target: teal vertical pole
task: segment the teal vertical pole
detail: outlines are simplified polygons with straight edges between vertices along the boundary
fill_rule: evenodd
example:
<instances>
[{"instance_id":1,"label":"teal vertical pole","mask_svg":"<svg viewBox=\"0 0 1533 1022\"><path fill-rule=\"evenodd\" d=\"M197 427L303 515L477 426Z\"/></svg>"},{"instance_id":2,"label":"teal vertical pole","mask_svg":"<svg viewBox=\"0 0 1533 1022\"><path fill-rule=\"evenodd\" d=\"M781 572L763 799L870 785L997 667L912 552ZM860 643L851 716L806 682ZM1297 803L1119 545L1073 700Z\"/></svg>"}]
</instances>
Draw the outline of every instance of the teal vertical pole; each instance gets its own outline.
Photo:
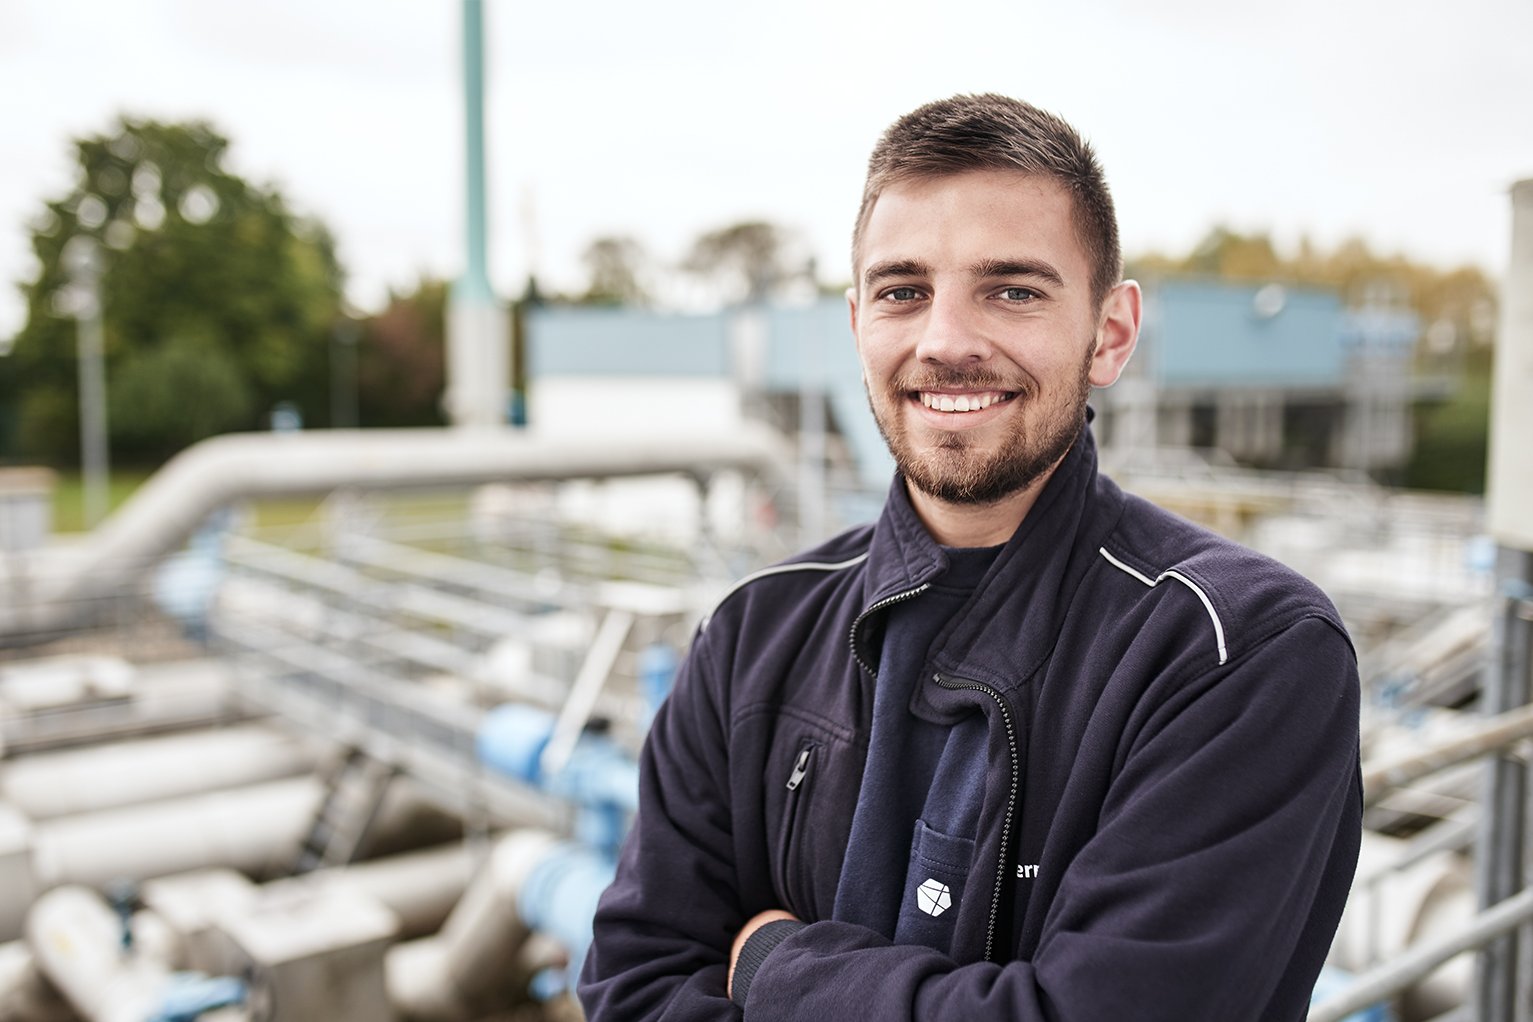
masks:
<instances>
[{"instance_id":1,"label":"teal vertical pole","mask_svg":"<svg viewBox=\"0 0 1533 1022\"><path fill-rule=\"evenodd\" d=\"M482 0L463 0L463 47L466 159L466 222L467 264L463 275L456 283L457 299L488 303L493 300L487 273L486 236L486 205L484 125L483 9Z\"/></svg>"},{"instance_id":2,"label":"teal vertical pole","mask_svg":"<svg viewBox=\"0 0 1533 1022\"><path fill-rule=\"evenodd\" d=\"M466 258L463 273L453 284L449 301L446 410L455 426L490 427L506 423L510 374L510 335L505 310L495 298L487 272L487 194L484 119L484 43L482 0L462 0L465 133L465 236Z\"/></svg>"}]
</instances>

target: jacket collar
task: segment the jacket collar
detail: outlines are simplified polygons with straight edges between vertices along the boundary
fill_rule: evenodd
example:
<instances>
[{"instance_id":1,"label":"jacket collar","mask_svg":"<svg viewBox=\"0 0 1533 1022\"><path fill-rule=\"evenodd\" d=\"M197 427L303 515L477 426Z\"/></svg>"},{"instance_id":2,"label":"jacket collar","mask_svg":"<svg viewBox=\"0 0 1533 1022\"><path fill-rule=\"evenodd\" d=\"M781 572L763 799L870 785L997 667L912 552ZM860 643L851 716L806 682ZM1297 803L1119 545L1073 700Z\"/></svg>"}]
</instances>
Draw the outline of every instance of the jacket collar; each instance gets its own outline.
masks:
<instances>
[{"instance_id":1,"label":"jacket collar","mask_svg":"<svg viewBox=\"0 0 1533 1022\"><path fill-rule=\"evenodd\" d=\"M1034 506L1002 550L966 605L950 621L933 643L932 667L1009 691L1031 676L1049 655L1074 591L1122 511L1122 492L1098 472L1095 444L1088 424L1046 484ZM902 477L896 476L872 539L864 593L866 608L924 585L947 571L948 559L914 512Z\"/></svg>"}]
</instances>

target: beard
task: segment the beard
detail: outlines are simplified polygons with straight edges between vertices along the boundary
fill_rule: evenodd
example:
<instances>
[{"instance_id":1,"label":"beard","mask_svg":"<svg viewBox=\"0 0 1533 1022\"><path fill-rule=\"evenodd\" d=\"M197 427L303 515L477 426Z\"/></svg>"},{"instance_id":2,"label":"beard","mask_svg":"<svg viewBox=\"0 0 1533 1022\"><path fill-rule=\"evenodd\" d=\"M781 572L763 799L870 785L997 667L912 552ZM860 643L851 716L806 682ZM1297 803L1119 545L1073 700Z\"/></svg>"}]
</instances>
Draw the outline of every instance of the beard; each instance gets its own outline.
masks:
<instances>
[{"instance_id":1,"label":"beard","mask_svg":"<svg viewBox=\"0 0 1533 1022\"><path fill-rule=\"evenodd\" d=\"M1085 425L1093 347L1089 345L1064 407L1041 410L1041 421L1027 423L1015 408L1008 431L995 448L987 451L966 432L942 432L933 447L919 451L909 435L902 407L911 392L949 388L1002 391L1014 394L1008 401L1034 403L1039 400L1037 385L1031 379L1021 385L986 369L962 372L947 366L929 366L920 374L892 381L887 395L888 413L883 413L869 392L869 402L876 422L902 476L912 486L937 499L954 505L989 505L1031 487L1066 455Z\"/></svg>"}]
</instances>

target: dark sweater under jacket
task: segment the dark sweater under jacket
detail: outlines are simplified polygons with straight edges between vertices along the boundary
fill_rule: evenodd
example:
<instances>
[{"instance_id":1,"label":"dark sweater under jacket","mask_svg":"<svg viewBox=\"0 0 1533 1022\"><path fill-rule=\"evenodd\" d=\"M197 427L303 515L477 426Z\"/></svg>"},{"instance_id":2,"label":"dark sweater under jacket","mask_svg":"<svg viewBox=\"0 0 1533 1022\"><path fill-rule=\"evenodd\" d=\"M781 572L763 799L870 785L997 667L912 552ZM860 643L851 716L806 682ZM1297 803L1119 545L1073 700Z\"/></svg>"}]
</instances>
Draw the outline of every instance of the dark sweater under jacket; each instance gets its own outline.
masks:
<instances>
[{"instance_id":1,"label":"dark sweater under jacket","mask_svg":"<svg viewBox=\"0 0 1533 1022\"><path fill-rule=\"evenodd\" d=\"M948 950L894 941L871 926L835 919L837 892L844 872L898 871L900 906L872 906L873 914L897 917L921 880L911 865L921 834L887 844L886 861L844 862L863 777L887 612L944 573L947 558L916 517L898 479L877 525L853 530L737 586L699 630L670 698L657 716L642 758L640 810L598 914L579 993L591 1022L733 1020L743 1011L724 995L730 941L746 920L764 908L785 907L809 925L780 927L749 985L742 1016L750 1020L944 1020L1254 1022L1301 1019L1348 893L1359 845L1358 681L1353 653L1333 606L1315 587L1286 568L1124 493L1098 471L1087 430L962 608L936 636L909 705L915 717L949 725L982 713L988 729L982 811L970 844L939 842L944 860L965 853L963 894L943 911L952 928Z\"/></svg>"}]
</instances>

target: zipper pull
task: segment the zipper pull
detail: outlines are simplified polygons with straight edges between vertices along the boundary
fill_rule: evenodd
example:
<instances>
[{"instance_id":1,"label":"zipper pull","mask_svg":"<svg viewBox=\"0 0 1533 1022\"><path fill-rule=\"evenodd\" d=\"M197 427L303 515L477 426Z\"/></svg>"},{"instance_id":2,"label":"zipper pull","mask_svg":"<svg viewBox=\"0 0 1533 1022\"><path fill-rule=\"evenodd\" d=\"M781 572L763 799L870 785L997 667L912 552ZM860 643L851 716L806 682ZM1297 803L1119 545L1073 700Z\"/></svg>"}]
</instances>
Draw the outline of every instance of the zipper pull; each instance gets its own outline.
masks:
<instances>
[{"instance_id":1,"label":"zipper pull","mask_svg":"<svg viewBox=\"0 0 1533 1022\"><path fill-rule=\"evenodd\" d=\"M806 747L801 750L796 759L791 773L786 785L788 791L796 791L803 781L808 772L811 747Z\"/></svg>"}]
</instances>

